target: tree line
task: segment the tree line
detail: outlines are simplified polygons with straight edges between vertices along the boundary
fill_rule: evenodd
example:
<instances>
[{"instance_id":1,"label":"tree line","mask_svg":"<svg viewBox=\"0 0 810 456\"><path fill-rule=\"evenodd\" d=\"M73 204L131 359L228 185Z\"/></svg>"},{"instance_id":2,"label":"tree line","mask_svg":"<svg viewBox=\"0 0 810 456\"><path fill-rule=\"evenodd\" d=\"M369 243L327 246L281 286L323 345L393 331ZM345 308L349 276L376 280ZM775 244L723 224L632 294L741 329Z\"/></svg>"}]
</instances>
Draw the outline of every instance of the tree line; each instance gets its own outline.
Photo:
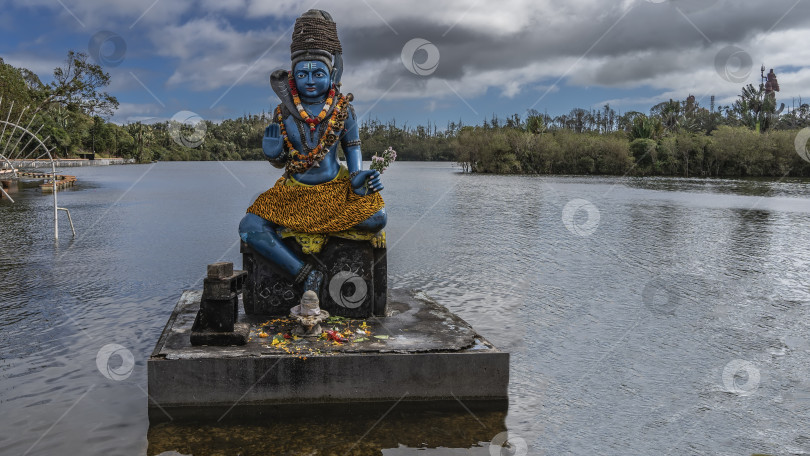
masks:
<instances>
[{"instance_id":1,"label":"tree line","mask_svg":"<svg viewBox=\"0 0 810 456\"><path fill-rule=\"evenodd\" d=\"M455 161L468 173L611 174L695 176L810 176L810 165L795 151L794 140L801 129L810 126L810 105L800 102L786 112L777 111L775 98L765 93L764 87L748 84L733 104L705 109L692 97L658 103L646 113L634 111L618 113L608 105L600 109L576 108L565 114L554 117L532 110L502 119L494 115L475 126L452 121L441 127L434 122L413 126L370 119L361 120L360 132L364 159L391 146L397 151L398 160ZM271 120L270 113L250 114L216 123L205 120L195 128L205 131L198 145L176 140L178 130L185 138L194 135L193 127L172 121L119 125L105 120L119 107L117 99L105 91L111 76L89 60L87 54L69 51L64 65L55 69L51 83L44 84L34 72L6 64L0 57L0 94L4 113L14 103L10 118L25 121L35 117L43 127L40 134L56 156L69 158L92 152L99 156L133 158L141 162L157 160L264 160L261 145L263 130Z\"/></svg>"},{"instance_id":2,"label":"tree line","mask_svg":"<svg viewBox=\"0 0 810 456\"><path fill-rule=\"evenodd\" d=\"M16 68L0 59L0 95L2 99L2 114L24 125L34 119L43 127L38 133L55 156L63 158L74 158L94 152L96 156L133 158L140 162L159 160L264 160L261 144L264 128L272 121L270 113L250 114L216 123L206 120L200 125L190 125L170 120L161 122L136 122L120 125L106 121L119 106L118 99L103 90L110 84L110 75L91 61L85 53L69 51L64 64L54 70L52 82L46 84L33 72L24 68ZM377 120L362 121L360 130L365 159L392 146L396 149L400 160L454 160L454 152L451 142L456 132L440 130L434 125L411 128L406 125L397 126L395 121L383 124ZM199 144L175 140L178 132L183 137L192 137L197 129L205 132Z\"/></svg>"},{"instance_id":3,"label":"tree line","mask_svg":"<svg viewBox=\"0 0 810 456\"><path fill-rule=\"evenodd\" d=\"M554 117L531 110L523 121L517 113L504 122L495 117L479 126L462 127L457 137L456 158L466 172L495 173L582 174L613 174L721 177L725 176L778 177L787 176L810 177L810 164L796 150L796 139L802 129L810 126L810 105L801 102L782 114L783 106L777 111L775 98L765 92L765 88L749 84L743 88L737 100L731 105L708 109L700 107L692 95L684 100L671 100L654 105L648 114L632 111L619 115L606 104L602 110L573 109L570 113Z\"/></svg>"}]
</instances>

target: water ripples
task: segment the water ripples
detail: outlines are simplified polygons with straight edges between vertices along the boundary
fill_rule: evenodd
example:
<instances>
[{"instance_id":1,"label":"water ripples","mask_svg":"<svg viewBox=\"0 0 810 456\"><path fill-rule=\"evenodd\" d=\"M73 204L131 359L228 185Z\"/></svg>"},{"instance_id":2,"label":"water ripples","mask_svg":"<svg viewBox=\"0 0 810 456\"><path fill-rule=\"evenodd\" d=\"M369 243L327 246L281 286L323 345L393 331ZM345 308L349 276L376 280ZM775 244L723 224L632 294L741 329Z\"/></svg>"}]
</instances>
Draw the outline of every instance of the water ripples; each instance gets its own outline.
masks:
<instances>
[{"instance_id":1,"label":"water ripples","mask_svg":"<svg viewBox=\"0 0 810 456\"><path fill-rule=\"evenodd\" d=\"M388 216L389 286L421 289L464 318L498 347L511 353L509 431L527 441L533 454L609 454L810 452L805 423L810 422L810 407L800 399L810 395L809 285L806 271L810 261L810 193L804 181L462 175L446 164L397 163L383 175ZM148 430L156 445L147 450L146 361L182 289L200 288L206 264L223 259L241 266L235 229L251 198L271 185L277 176L252 163L161 163L157 165L75 169L80 185L60 194L60 205L71 209L79 236L71 241L63 223L58 246L53 244L48 200L31 192L20 194L16 205L1 203L0 266L0 401L3 405L1 446L11 453L49 453L124 454L151 452L177 441L172 435L198 436L201 429L168 427ZM130 377L118 382L104 377L95 366L98 349L112 342L131 350L136 362ZM750 362L761 375L753 395L739 396L724 385L724 370L734 359ZM270 451L264 441L273 429L243 426L205 428L212 436L245 432L238 445ZM593 233L569 229L589 222L584 211L575 212L567 227L563 220L566 204L578 199L591 203L600 216ZM420 433L419 420L396 421L403 442ZM323 424L347 439L351 432L329 419ZM223 164L239 176L239 182L223 169Z\"/></svg>"}]
</instances>

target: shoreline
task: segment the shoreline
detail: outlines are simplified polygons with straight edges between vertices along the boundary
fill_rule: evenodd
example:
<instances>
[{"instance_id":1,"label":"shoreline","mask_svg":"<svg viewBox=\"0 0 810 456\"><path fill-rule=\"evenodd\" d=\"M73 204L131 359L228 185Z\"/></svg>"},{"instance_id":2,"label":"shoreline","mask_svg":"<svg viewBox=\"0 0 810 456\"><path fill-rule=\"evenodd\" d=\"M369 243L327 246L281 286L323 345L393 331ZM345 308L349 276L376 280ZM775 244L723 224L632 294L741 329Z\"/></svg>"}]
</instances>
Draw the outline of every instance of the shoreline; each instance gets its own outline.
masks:
<instances>
[{"instance_id":1,"label":"shoreline","mask_svg":"<svg viewBox=\"0 0 810 456\"><path fill-rule=\"evenodd\" d=\"M71 167L94 166L104 166L115 165L132 164L136 163L136 159L112 158L98 158L93 160L87 159L54 159L54 163L56 167ZM39 168L50 164L50 160L34 159L19 159L15 160L9 160L12 166L22 168Z\"/></svg>"},{"instance_id":2,"label":"shoreline","mask_svg":"<svg viewBox=\"0 0 810 456\"><path fill-rule=\"evenodd\" d=\"M672 174L620 173L554 173L466 171L462 171L458 174L485 176L533 176L556 177L623 177L646 178L667 178L709 180L715 179L724 180L782 180L789 179L803 181L810 181L810 177L802 176L764 175L753 176L749 175L737 175L733 174L716 176L696 175L687 176ZM55 167L69 167L102 166L134 164L150 164L148 163L139 163L135 158L119 158L73 159L54 159ZM8 160L16 168L40 168L44 166L49 166L49 160L33 159ZM464 169L462 164L451 160L401 160L405 162L441 163L451 164L455 167ZM217 160L161 160L161 162L172 163L213 162ZM236 162L264 162L267 160L225 160ZM366 163L370 160L362 160Z\"/></svg>"}]
</instances>

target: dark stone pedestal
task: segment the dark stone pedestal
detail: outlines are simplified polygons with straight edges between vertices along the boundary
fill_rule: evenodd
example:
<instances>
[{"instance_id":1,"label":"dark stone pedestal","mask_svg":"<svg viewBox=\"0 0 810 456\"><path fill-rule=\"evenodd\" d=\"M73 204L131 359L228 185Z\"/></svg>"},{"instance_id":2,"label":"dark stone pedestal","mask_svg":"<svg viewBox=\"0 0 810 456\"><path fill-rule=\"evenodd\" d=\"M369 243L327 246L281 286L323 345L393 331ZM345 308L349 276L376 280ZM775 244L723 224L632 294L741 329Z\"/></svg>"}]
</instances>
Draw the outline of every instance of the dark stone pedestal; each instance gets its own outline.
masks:
<instances>
[{"instance_id":1,"label":"dark stone pedestal","mask_svg":"<svg viewBox=\"0 0 810 456\"><path fill-rule=\"evenodd\" d=\"M249 337L250 329L249 325L242 323L236 323L232 331L200 330L192 330L190 337L190 341L193 346L199 346L203 345L214 346L228 346L245 345Z\"/></svg>"},{"instance_id":2,"label":"dark stone pedestal","mask_svg":"<svg viewBox=\"0 0 810 456\"><path fill-rule=\"evenodd\" d=\"M198 311L191 329L190 341L192 345L244 345L247 341L249 333L249 326L243 323L237 323L238 317L238 296L241 292L247 274L243 271L233 271L233 263L221 262L208 265L208 273L204 281L204 287Z\"/></svg>"},{"instance_id":3,"label":"dark stone pedestal","mask_svg":"<svg viewBox=\"0 0 810 456\"><path fill-rule=\"evenodd\" d=\"M333 315L354 318L367 318L373 316L385 316L387 303L387 272L386 249L373 247L368 241L358 241L331 237L319 254L304 255L299 244L292 238L284 239L285 244L300 257L325 274L324 282L319 296L321 308ZM243 292L243 301L246 315L288 316L291 308L299 304L303 291L301 284L294 284L292 278L253 250L248 244L242 242L243 268L248 272Z\"/></svg>"}]
</instances>

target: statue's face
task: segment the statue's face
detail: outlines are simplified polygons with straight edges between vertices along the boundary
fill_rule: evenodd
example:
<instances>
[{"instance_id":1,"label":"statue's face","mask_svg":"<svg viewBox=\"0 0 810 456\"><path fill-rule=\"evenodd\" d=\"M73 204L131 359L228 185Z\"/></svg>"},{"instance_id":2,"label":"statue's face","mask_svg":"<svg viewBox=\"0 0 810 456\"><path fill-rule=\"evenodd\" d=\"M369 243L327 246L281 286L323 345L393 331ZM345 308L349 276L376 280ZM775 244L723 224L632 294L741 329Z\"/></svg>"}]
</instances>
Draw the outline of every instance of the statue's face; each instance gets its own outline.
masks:
<instances>
[{"instance_id":1,"label":"statue's face","mask_svg":"<svg viewBox=\"0 0 810 456\"><path fill-rule=\"evenodd\" d=\"M327 93L331 86L331 79L327 64L318 60L312 60L308 61L302 61L296 64L294 70L293 74L298 92L301 97L310 98L321 97Z\"/></svg>"}]
</instances>

